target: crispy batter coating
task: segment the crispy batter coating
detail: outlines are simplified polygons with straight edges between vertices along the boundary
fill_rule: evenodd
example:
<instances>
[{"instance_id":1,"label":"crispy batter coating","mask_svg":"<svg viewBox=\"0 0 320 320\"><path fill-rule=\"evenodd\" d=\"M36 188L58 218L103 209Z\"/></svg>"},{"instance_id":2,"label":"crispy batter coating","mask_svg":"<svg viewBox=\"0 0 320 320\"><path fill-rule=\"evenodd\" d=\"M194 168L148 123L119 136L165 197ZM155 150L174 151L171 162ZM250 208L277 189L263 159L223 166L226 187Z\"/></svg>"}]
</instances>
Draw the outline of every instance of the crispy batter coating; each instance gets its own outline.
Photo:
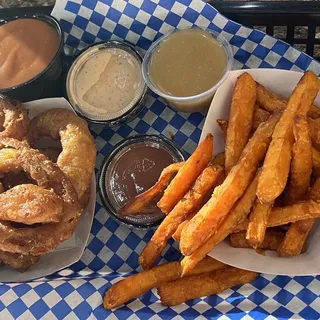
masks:
<instances>
[{"instance_id":1,"label":"crispy batter coating","mask_svg":"<svg viewBox=\"0 0 320 320\"><path fill-rule=\"evenodd\" d=\"M24 184L16 186L0 195L0 220L17 222L29 225L37 223L47 223L58 222L61 220L63 212L63 201L54 191L45 189L36 185L28 184Z\"/></svg>"},{"instance_id":2,"label":"crispy batter coating","mask_svg":"<svg viewBox=\"0 0 320 320\"><path fill-rule=\"evenodd\" d=\"M52 109L38 115L31 120L29 138L31 142L34 142L42 137L50 137L55 140L61 140L62 150L57 160L58 167L69 177L75 188L80 202L84 206L88 203L88 195L87 191L90 187L92 175L94 170L96 157L96 150L93 138L88 129L87 123L82 119L77 116L72 111L63 109Z\"/></svg>"},{"instance_id":3,"label":"crispy batter coating","mask_svg":"<svg viewBox=\"0 0 320 320\"><path fill-rule=\"evenodd\" d=\"M13 253L4 251L0 251L0 261L12 268L20 272L24 272L37 262L39 261L40 257L41 256L24 255L17 253Z\"/></svg>"},{"instance_id":4,"label":"crispy batter coating","mask_svg":"<svg viewBox=\"0 0 320 320\"><path fill-rule=\"evenodd\" d=\"M8 137L11 138L15 138L21 140L26 137L28 130L30 121L28 117L28 111L22 107L20 102L6 98L0 98L0 128L3 127L3 130L0 129L0 134L0 138L4 138Z\"/></svg>"},{"instance_id":5,"label":"crispy batter coating","mask_svg":"<svg viewBox=\"0 0 320 320\"><path fill-rule=\"evenodd\" d=\"M53 189L57 195L61 197L63 201L63 216L59 223L49 224L45 224L34 227L29 227L19 228L8 222L0 221L0 250L25 254L40 255L53 250L63 241L69 238L73 233L76 227L78 219L83 211L78 202L77 195L71 182L56 164L54 164L38 151L30 148L27 144L22 143L12 139L2 139L0 142L9 147L14 147L19 149L8 148L0 150L0 175L12 171L18 172L23 171L28 172L31 178L36 181L39 186L48 189Z\"/></svg>"}]
</instances>

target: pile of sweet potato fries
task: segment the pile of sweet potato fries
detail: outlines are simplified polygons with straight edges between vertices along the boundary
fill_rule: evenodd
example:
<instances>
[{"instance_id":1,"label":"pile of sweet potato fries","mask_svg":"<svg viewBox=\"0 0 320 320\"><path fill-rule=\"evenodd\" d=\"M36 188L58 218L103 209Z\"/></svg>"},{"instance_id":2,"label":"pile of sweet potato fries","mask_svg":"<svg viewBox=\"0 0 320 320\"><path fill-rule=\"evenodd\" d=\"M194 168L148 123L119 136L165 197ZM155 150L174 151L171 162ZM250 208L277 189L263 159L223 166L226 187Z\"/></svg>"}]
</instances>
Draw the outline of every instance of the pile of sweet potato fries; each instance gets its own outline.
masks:
<instances>
[{"instance_id":1,"label":"pile of sweet potato fries","mask_svg":"<svg viewBox=\"0 0 320 320\"><path fill-rule=\"evenodd\" d=\"M145 271L116 283L106 293L104 304L105 308L113 308L139 296L150 289L156 287L162 303L171 306L198 297L219 293L231 287L253 281L258 274L231 267L206 256L211 250L229 236L232 247L274 250L281 256L286 257L295 256L306 250L306 240L315 221L320 215L320 178L316 178L320 171L320 153L317 148L320 144L320 109L313 104L320 87L320 82L314 73L308 71L301 78L288 101L269 91L257 82L247 73L243 73L237 80L234 90L228 120L217 119L225 139L225 152L217 155L212 159L214 141L212 135L207 136L185 163L174 164L165 169L156 185L123 207L122 214L131 215L139 213L163 192L162 197L157 205L167 215L143 250L138 261ZM173 262L153 267L172 236L179 243L180 251L184 256L181 262Z\"/></svg>"}]
</instances>

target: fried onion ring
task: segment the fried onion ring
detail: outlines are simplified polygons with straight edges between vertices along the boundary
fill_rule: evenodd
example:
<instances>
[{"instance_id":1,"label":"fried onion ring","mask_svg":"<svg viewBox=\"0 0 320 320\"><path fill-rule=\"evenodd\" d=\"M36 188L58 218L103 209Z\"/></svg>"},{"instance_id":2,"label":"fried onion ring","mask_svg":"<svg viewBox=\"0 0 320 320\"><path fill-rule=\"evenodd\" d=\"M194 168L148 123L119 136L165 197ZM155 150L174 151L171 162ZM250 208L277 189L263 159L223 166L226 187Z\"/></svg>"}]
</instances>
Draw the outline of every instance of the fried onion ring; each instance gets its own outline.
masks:
<instances>
[{"instance_id":1,"label":"fried onion ring","mask_svg":"<svg viewBox=\"0 0 320 320\"><path fill-rule=\"evenodd\" d=\"M87 203L88 199L88 192L91 182L92 175L94 170L96 157L96 150L93 138L89 130L86 122L70 110L62 109L52 109L38 115L31 120L29 138L31 144L43 137L50 137L55 140L61 140L62 150L57 160L58 167L69 177L75 188L81 205L84 207Z\"/></svg>"},{"instance_id":2,"label":"fried onion ring","mask_svg":"<svg viewBox=\"0 0 320 320\"><path fill-rule=\"evenodd\" d=\"M28 225L39 223L47 223L58 222L61 220L63 212L63 200L52 190L48 190L33 184L23 184L14 187L1 194L0 195L0 220L22 223Z\"/></svg>"},{"instance_id":3,"label":"fried onion ring","mask_svg":"<svg viewBox=\"0 0 320 320\"><path fill-rule=\"evenodd\" d=\"M0 138L4 138L8 137L13 138L21 140L27 136L28 130L30 121L28 117L28 111L22 107L20 102L4 97L0 97L0 126L3 130L0 129Z\"/></svg>"},{"instance_id":4,"label":"fried onion ring","mask_svg":"<svg viewBox=\"0 0 320 320\"><path fill-rule=\"evenodd\" d=\"M57 195L61 197L63 201L63 216L59 223L51 224L45 224L33 227L26 227L20 228L9 222L0 221L0 250L36 256L52 251L62 242L68 239L73 233L75 229L82 210L78 202L77 195L71 182L58 166L49 160L37 150L32 149L26 144L13 139L1 139L0 143L8 147L0 150L0 175L11 171L18 172L23 171L27 172L34 181L41 187L48 189L53 189Z\"/></svg>"},{"instance_id":5,"label":"fried onion ring","mask_svg":"<svg viewBox=\"0 0 320 320\"><path fill-rule=\"evenodd\" d=\"M39 261L40 257L41 256L23 255L18 253L14 253L2 251L0 251L0 259L3 263L16 270L20 272L24 272L28 269L33 265Z\"/></svg>"}]
</instances>

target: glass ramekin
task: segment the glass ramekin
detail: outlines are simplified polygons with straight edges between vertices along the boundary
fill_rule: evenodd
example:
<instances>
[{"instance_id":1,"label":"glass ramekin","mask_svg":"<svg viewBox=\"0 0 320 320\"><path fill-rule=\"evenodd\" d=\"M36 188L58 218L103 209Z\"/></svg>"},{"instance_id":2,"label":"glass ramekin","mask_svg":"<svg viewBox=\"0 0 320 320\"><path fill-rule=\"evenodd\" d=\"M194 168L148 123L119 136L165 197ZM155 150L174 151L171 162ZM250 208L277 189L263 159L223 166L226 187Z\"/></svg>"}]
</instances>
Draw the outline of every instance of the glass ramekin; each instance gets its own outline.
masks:
<instances>
[{"instance_id":1,"label":"glass ramekin","mask_svg":"<svg viewBox=\"0 0 320 320\"><path fill-rule=\"evenodd\" d=\"M178 162L185 161L185 156L177 146L173 142L161 135L136 135L123 140L110 151L103 161L99 175L99 191L102 202L109 215L119 222L131 228L140 229L145 229L158 226L165 216L160 210L157 210L153 213L133 215L134 216L121 216L118 211L124 204L117 196L112 183L112 179L115 174L115 169L122 156L136 146L144 145L166 150L168 154L171 155L173 162Z\"/></svg>"}]
</instances>

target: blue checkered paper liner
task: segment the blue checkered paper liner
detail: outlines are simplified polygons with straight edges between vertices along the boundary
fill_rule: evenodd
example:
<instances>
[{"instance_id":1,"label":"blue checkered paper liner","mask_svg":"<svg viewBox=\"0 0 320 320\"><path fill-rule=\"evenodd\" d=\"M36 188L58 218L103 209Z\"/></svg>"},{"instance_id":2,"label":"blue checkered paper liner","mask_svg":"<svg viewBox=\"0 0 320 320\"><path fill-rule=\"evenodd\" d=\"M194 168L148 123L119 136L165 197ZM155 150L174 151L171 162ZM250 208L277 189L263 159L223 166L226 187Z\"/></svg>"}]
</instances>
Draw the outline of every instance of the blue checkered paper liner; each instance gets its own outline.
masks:
<instances>
[{"instance_id":1,"label":"blue checkered paper liner","mask_svg":"<svg viewBox=\"0 0 320 320\"><path fill-rule=\"evenodd\" d=\"M242 319L320 319L320 277L294 277L262 275L253 283L227 290L219 295L194 300L172 308L168 308L161 305L155 290L146 294L116 310L103 310L102 298L106 290L116 281L140 270L138 263L139 254L154 231L133 231L119 224L109 217L98 196L95 216L88 245L80 261L69 267L55 274L33 282L21 284L0 284L0 319L138 319L199 319L203 318ZM227 19L209 5L199 0L183 0L177 1L161 0L155 1L132 0L128 1L94 0L57 0L53 15L60 20L65 34L67 52L72 55L87 45L98 41L112 39L130 42L144 52L154 40L173 29L195 25L210 28L219 32L232 44L235 57L233 69L250 68L276 68L301 71L312 69L316 74L320 74L320 64L311 58L286 44L259 31L247 28ZM134 120L115 129L106 129L100 126L91 126L98 150L96 169L98 171L102 161L112 146L128 136L136 134L162 134L173 139L183 150L190 154L196 147L204 121L204 115L199 113L189 114L174 111L154 94L149 94L142 113ZM171 241L163 256L162 261L178 260L180 255L175 244Z\"/></svg>"}]
</instances>

